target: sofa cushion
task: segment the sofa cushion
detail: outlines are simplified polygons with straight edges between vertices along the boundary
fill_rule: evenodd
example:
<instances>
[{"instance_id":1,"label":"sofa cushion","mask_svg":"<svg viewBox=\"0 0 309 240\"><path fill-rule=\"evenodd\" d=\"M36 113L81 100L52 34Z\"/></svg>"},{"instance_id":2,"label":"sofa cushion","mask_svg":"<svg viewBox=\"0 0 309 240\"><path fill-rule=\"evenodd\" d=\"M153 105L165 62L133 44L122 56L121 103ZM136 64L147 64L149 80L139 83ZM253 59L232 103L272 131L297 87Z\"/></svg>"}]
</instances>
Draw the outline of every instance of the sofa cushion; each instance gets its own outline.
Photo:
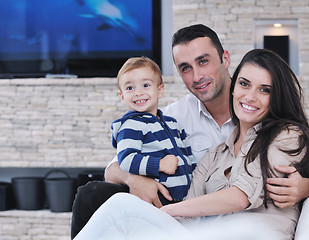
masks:
<instances>
[{"instance_id":1,"label":"sofa cushion","mask_svg":"<svg viewBox=\"0 0 309 240\"><path fill-rule=\"evenodd\" d=\"M297 226L294 240L308 240L309 232L309 198L307 198L303 204L302 210L301 213Z\"/></svg>"}]
</instances>

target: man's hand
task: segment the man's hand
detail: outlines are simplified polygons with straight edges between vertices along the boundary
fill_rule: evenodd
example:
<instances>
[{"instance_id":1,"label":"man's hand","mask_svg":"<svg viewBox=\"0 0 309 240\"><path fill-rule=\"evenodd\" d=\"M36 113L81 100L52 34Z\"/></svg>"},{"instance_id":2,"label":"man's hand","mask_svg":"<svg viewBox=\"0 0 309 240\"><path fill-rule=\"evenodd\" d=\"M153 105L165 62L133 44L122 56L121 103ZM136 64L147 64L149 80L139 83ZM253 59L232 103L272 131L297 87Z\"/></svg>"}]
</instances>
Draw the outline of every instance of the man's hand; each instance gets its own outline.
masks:
<instances>
[{"instance_id":1,"label":"man's hand","mask_svg":"<svg viewBox=\"0 0 309 240\"><path fill-rule=\"evenodd\" d=\"M290 207L294 205L303 199L309 196L309 178L303 178L295 168L291 166L274 166L275 170L284 173L288 174L288 178L269 178L267 181L267 188L269 197L273 200L275 205L280 208Z\"/></svg>"},{"instance_id":2,"label":"man's hand","mask_svg":"<svg viewBox=\"0 0 309 240\"><path fill-rule=\"evenodd\" d=\"M174 174L178 166L178 163L179 161L177 157L173 155L166 155L165 157L160 160L159 169L160 172L163 172L170 175Z\"/></svg>"},{"instance_id":3,"label":"man's hand","mask_svg":"<svg viewBox=\"0 0 309 240\"><path fill-rule=\"evenodd\" d=\"M168 191L163 185L152 179L148 177L137 175L131 174L122 170L117 161L108 167L105 171L105 179L106 181L118 184L127 184L130 189L130 193L135 195L143 200L148 202L159 208L163 206L159 199L158 194L159 190L165 198L172 201L172 197L170 195Z\"/></svg>"},{"instance_id":4,"label":"man's hand","mask_svg":"<svg viewBox=\"0 0 309 240\"><path fill-rule=\"evenodd\" d=\"M172 197L170 195L168 191L163 185L152 179L148 177L137 175L135 175L131 174L127 182L128 185L130 189L130 193L135 195L142 199L143 200L159 208L163 206L158 196L158 191L160 191L165 198L171 201L172 201Z\"/></svg>"}]
</instances>

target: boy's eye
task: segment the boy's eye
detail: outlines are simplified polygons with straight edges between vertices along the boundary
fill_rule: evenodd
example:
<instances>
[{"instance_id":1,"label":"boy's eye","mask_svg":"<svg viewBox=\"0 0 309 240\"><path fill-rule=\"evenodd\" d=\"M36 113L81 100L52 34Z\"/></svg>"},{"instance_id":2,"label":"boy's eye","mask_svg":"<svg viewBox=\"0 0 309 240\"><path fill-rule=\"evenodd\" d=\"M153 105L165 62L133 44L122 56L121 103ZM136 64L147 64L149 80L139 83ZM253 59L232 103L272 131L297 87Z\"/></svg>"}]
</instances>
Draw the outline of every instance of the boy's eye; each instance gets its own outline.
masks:
<instances>
[{"instance_id":1,"label":"boy's eye","mask_svg":"<svg viewBox=\"0 0 309 240\"><path fill-rule=\"evenodd\" d=\"M128 91L133 90L133 87L132 86L128 86L126 89L126 90L130 90Z\"/></svg>"},{"instance_id":2,"label":"boy's eye","mask_svg":"<svg viewBox=\"0 0 309 240\"><path fill-rule=\"evenodd\" d=\"M148 84L144 84L145 89L146 88L150 86L150 84L146 83Z\"/></svg>"}]
</instances>

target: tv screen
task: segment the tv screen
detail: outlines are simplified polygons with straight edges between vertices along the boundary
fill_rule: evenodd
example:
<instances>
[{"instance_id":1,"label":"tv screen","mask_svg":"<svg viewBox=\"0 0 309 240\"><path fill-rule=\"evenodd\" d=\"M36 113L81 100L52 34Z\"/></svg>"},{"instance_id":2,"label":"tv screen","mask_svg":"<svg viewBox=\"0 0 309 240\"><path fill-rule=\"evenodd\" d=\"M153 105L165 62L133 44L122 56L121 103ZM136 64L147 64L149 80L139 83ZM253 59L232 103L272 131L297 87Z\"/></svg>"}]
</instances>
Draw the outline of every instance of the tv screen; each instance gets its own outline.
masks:
<instances>
[{"instance_id":1,"label":"tv screen","mask_svg":"<svg viewBox=\"0 0 309 240\"><path fill-rule=\"evenodd\" d=\"M0 0L0 76L4 78L25 77L41 77L47 74L73 74L79 77L115 77L122 64L131 56L147 56L151 58L161 67L161 0L37 0Z\"/></svg>"}]
</instances>

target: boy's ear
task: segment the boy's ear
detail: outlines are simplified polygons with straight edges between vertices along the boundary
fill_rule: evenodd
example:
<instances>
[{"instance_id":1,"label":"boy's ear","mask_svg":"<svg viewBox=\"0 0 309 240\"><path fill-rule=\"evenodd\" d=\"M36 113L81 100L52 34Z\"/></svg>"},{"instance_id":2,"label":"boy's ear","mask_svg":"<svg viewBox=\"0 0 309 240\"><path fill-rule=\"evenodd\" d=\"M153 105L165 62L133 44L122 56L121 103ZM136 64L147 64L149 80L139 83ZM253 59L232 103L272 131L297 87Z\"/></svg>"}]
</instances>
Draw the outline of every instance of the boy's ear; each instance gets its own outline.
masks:
<instances>
[{"instance_id":1,"label":"boy's ear","mask_svg":"<svg viewBox=\"0 0 309 240\"><path fill-rule=\"evenodd\" d=\"M158 97L161 98L163 97L164 91L164 84L163 83L159 85L158 88L158 93L159 91Z\"/></svg>"},{"instance_id":2,"label":"boy's ear","mask_svg":"<svg viewBox=\"0 0 309 240\"><path fill-rule=\"evenodd\" d=\"M122 93L122 91L119 91L118 93L120 97L121 101L124 101L124 97Z\"/></svg>"}]
</instances>

